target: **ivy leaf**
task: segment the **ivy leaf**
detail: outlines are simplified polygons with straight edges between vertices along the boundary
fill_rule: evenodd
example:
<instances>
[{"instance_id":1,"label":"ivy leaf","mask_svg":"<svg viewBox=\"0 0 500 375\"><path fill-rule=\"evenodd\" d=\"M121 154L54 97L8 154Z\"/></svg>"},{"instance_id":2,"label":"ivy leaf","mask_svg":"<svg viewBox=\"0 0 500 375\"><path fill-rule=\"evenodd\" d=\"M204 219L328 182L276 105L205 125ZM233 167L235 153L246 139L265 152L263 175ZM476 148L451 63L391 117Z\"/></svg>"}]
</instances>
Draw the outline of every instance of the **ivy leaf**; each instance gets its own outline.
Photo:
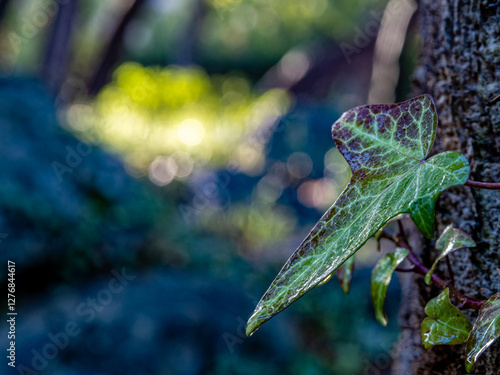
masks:
<instances>
[{"instance_id":1,"label":"ivy leaf","mask_svg":"<svg viewBox=\"0 0 500 375\"><path fill-rule=\"evenodd\" d=\"M375 311L375 315L378 322L384 326L387 326L387 318L383 309L389 283L395 270L406 257L409 251L403 248L396 248L393 253L384 255L377 263L372 271L371 282L371 296Z\"/></svg>"},{"instance_id":2,"label":"ivy leaf","mask_svg":"<svg viewBox=\"0 0 500 375\"><path fill-rule=\"evenodd\" d=\"M471 324L462 312L450 302L449 291L447 287L440 295L428 302L425 308L425 313L429 316L422 321L421 328L421 337L425 348L428 349L436 345L452 345L465 343L472 328Z\"/></svg>"},{"instance_id":3,"label":"ivy leaf","mask_svg":"<svg viewBox=\"0 0 500 375\"><path fill-rule=\"evenodd\" d=\"M350 285L352 277L354 266L354 256L351 256L351 257L347 259L345 263L337 270L336 274L341 287L345 294L349 294Z\"/></svg>"},{"instance_id":4,"label":"ivy leaf","mask_svg":"<svg viewBox=\"0 0 500 375\"><path fill-rule=\"evenodd\" d=\"M457 250L461 249L465 247L474 247L477 245L468 234L461 230L453 228L452 225L446 226L446 228L438 239L435 246L437 250L441 251L441 254L437 257L432 266L429 270L425 276L425 281L427 285L430 285L432 275L439 261L446 256L451 253Z\"/></svg>"},{"instance_id":5,"label":"ivy leaf","mask_svg":"<svg viewBox=\"0 0 500 375\"><path fill-rule=\"evenodd\" d=\"M258 304L247 324L247 335L252 334L258 327L316 286L332 274L390 219L401 213L408 213L419 228L426 236L432 238L434 234L434 207L439 194L448 187L465 183L469 174L469 166L464 156L457 152L446 152L427 158L435 136L437 116L432 98L426 94L398 104L368 105L357 107L346 112L332 127L334 142L352 170L352 176L346 188L288 260Z\"/></svg>"},{"instance_id":6,"label":"ivy leaf","mask_svg":"<svg viewBox=\"0 0 500 375\"><path fill-rule=\"evenodd\" d=\"M496 339L500 337L500 291L491 297L484 303L479 312L479 315L469 335L466 346L466 370L469 374L473 369L478 358Z\"/></svg>"}]
</instances>

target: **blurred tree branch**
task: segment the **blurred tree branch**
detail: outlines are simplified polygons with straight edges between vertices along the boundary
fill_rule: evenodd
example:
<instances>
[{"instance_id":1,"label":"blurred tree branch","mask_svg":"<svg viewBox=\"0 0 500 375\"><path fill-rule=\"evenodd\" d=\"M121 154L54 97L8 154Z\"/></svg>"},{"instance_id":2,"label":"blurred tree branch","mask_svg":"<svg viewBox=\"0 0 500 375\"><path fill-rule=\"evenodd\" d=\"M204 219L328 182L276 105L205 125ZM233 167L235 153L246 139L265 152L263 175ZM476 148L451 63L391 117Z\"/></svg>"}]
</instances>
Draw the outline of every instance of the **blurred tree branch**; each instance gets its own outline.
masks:
<instances>
[{"instance_id":1,"label":"blurred tree branch","mask_svg":"<svg viewBox=\"0 0 500 375\"><path fill-rule=\"evenodd\" d=\"M195 62L195 56L196 46L203 22L204 19L207 13L208 8L205 0L195 0L193 10L190 19L178 41L177 51L174 62L176 64L186 66L193 65Z\"/></svg>"},{"instance_id":2,"label":"blurred tree branch","mask_svg":"<svg viewBox=\"0 0 500 375\"><path fill-rule=\"evenodd\" d=\"M42 75L50 89L54 92L58 92L65 80L67 74L71 51L71 41L73 33L78 4L78 0L69 0L65 3L59 5L56 17L51 29L50 36L47 42L47 47L42 68Z\"/></svg>"},{"instance_id":3,"label":"blurred tree branch","mask_svg":"<svg viewBox=\"0 0 500 375\"><path fill-rule=\"evenodd\" d=\"M314 97L318 100L323 100L329 93L334 82L345 77L351 80L355 77L356 94L363 99L366 95L364 88L369 85L375 43L375 39L371 39L364 48L352 56L352 61L347 61L338 44L332 42L328 43L306 45L292 49L275 65L266 72L256 86L261 90L266 90L272 88L283 88L298 96ZM305 66L301 67L296 63L300 54ZM287 74L284 70L284 63L289 66L287 70L292 70L292 75Z\"/></svg>"},{"instance_id":4,"label":"blurred tree branch","mask_svg":"<svg viewBox=\"0 0 500 375\"><path fill-rule=\"evenodd\" d=\"M138 13L141 7L147 0L133 0L130 7L118 23L105 51L104 52L99 64L91 78L88 85L88 93L91 95L96 95L100 90L109 80L113 70L118 62L123 46L125 31L130 23Z\"/></svg>"},{"instance_id":5,"label":"blurred tree branch","mask_svg":"<svg viewBox=\"0 0 500 375\"><path fill-rule=\"evenodd\" d=\"M411 20L417 9L417 4L412 0L390 0L385 10L376 39L373 68L368 98L368 104L381 103L393 103L396 99L396 90L400 76L400 58L402 53L405 40Z\"/></svg>"}]
</instances>

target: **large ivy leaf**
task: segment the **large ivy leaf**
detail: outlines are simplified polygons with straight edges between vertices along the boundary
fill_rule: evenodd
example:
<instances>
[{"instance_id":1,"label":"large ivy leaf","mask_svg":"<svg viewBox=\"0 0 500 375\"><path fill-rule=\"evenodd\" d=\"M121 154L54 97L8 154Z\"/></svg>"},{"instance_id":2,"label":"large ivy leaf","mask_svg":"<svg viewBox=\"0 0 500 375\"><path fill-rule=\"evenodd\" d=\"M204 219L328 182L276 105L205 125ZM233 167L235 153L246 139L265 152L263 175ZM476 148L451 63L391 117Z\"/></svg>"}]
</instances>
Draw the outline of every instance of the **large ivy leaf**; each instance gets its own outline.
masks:
<instances>
[{"instance_id":1,"label":"large ivy leaf","mask_svg":"<svg viewBox=\"0 0 500 375\"><path fill-rule=\"evenodd\" d=\"M378 322L386 327L387 323L387 318L383 309L389 283L395 270L406 257L409 251L403 248L396 248L393 253L384 255L377 263L372 271L371 282L371 296L375 310L375 315Z\"/></svg>"},{"instance_id":2,"label":"large ivy leaf","mask_svg":"<svg viewBox=\"0 0 500 375\"><path fill-rule=\"evenodd\" d=\"M421 337L425 348L428 349L436 345L452 345L465 343L472 328L471 324L462 312L450 302L449 291L447 287L440 295L428 302L425 308L425 313L429 316L422 321L421 328Z\"/></svg>"},{"instance_id":3,"label":"large ivy leaf","mask_svg":"<svg viewBox=\"0 0 500 375\"><path fill-rule=\"evenodd\" d=\"M459 229L455 229L452 225L448 225L445 229L441 235L438 239L435 246L437 250L441 251L441 253L436 259L431 267L425 276L425 281L427 285L430 285L432 275L439 261L446 256L451 253L457 250L461 249L465 247L473 247L477 245L468 234L463 231Z\"/></svg>"},{"instance_id":4,"label":"large ivy leaf","mask_svg":"<svg viewBox=\"0 0 500 375\"><path fill-rule=\"evenodd\" d=\"M466 346L466 370L469 374L473 369L478 358L494 341L500 337L500 291L491 297L484 303L479 312L479 315L469 335Z\"/></svg>"},{"instance_id":5,"label":"large ivy leaf","mask_svg":"<svg viewBox=\"0 0 500 375\"><path fill-rule=\"evenodd\" d=\"M350 285L352 277L354 266L354 256L351 256L351 257L347 259L343 265L337 270L336 274L340 285L345 294L349 294Z\"/></svg>"},{"instance_id":6,"label":"large ivy leaf","mask_svg":"<svg viewBox=\"0 0 500 375\"><path fill-rule=\"evenodd\" d=\"M333 205L324 215L289 259L260 301L247 324L247 334L252 334L258 327L330 276L390 219L401 213L408 213L419 228L427 237L434 237L434 208L437 198L442 191L451 186L465 183L469 174L469 166L464 156L456 152L447 152L426 158L434 141L437 117L433 100L429 95L423 95L399 104L371 105L357 107L346 112L332 127L334 142L350 166L353 173L348 185Z\"/></svg>"}]
</instances>

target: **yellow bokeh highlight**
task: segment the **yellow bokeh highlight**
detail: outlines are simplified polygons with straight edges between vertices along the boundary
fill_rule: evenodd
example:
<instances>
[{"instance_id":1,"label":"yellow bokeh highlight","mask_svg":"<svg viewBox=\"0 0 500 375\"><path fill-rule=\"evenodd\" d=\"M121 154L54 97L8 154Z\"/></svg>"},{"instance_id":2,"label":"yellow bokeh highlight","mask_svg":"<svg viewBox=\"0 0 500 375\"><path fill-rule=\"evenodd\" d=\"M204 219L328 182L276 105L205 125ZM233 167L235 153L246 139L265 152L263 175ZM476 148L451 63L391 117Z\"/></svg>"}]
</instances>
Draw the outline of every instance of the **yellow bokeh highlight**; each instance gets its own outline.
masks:
<instances>
[{"instance_id":1,"label":"yellow bokeh highlight","mask_svg":"<svg viewBox=\"0 0 500 375\"><path fill-rule=\"evenodd\" d=\"M179 125L177 133L180 141L189 146L193 146L199 144L203 139L205 132L203 125L201 122L195 119L186 119Z\"/></svg>"},{"instance_id":2,"label":"yellow bokeh highlight","mask_svg":"<svg viewBox=\"0 0 500 375\"><path fill-rule=\"evenodd\" d=\"M121 154L131 168L135 169L138 175L148 175L157 182L168 181L170 177L157 177L165 174L162 164L170 155L184 155L182 160L189 160L189 173L199 167L208 166L218 168L231 164L243 173L254 174L263 166L265 143L254 135L264 128L272 131L273 127L288 110L291 101L286 91L275 89L257 93L252 90L250 82L243 77L235 75L207 75L203 69L195 67L186 68L177 66L161 67L145 67L136 63L124 63L114 72L113 79L98 95L95 101L88 103L76 103L67 110L68 125L85 140L102 145L115 153ZM187 177L179 171L175 178Z\"/></svg>"}]
</instances>

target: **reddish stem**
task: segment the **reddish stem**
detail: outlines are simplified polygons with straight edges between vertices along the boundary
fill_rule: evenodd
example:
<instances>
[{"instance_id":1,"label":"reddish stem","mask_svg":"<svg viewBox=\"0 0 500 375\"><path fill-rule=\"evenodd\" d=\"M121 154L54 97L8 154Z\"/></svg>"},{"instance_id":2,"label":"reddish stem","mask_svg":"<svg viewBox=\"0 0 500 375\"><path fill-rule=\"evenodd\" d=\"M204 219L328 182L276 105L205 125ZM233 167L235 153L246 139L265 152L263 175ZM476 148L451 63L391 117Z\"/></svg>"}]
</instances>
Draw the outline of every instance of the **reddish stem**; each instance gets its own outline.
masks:
<instances>
[{"instance_id":1,"label":"reddish stem","mask_svg":"<svg viewBox=\"0 0 500 375\"><path fill-rule=\"evenodd\" d=\"M469 297L456 290L454 286L439 277L435 274L432 274L431 281L437 286L442 289L449 288L451 295L456 299L462 303L461 308L471 308L477 310L481 308L485 301ZM382 237L390 239L398 246L407 249L409 252L407 258L413 266L412 271L424 276L428 273L429 269L424 265L420 261L407 242L400 236L395 235L384 229L382 232ZM402 225L400 225L400 229L402 229Z\"/></svg>"},{"instance_id":2,"label":"reddish stem","mask_svg":"<svg viewBox=\"0 0 500 375\"><path fill-rule=\"evenodd\" d=\"M450 279L452 285L455 286L454 272L453 271L449 257L450 256L447 256L445 257L447 266Z\"/></svg>"},{"instance_id":3,"label":"reddish stem","mask_svg":"<svg viewBox=\"0 0 500 375\"><path fill-rule=\"evenodd\" d=\"M410 272L414 272L414 268L412 267L407 268L403 268L397 267L395 270L395 271L400 272L406 273Z\"/></svg>"},{"instance_id":4,"label":"reddish stem","mask_svg":"<svg viewBox=\"0 0 500 375\"><path fill-rule=\"evenodd\" d=\"M500 183L490 182L482 182L470 180L467 180L467 181L464 185L469 187L485 189L492 190L500 190Z\"/></svg>"},{"instance_id":5,"label":"reddish stem","mask_svg":"<svg viewBox=\"0 0 500 375\"><path fill-rule=\"evenodd\" d=\"M500 95L498 95L495 97L486 104L488 105L492 105L499 101L500 101Z\"/></svg>"}]
</instances>

